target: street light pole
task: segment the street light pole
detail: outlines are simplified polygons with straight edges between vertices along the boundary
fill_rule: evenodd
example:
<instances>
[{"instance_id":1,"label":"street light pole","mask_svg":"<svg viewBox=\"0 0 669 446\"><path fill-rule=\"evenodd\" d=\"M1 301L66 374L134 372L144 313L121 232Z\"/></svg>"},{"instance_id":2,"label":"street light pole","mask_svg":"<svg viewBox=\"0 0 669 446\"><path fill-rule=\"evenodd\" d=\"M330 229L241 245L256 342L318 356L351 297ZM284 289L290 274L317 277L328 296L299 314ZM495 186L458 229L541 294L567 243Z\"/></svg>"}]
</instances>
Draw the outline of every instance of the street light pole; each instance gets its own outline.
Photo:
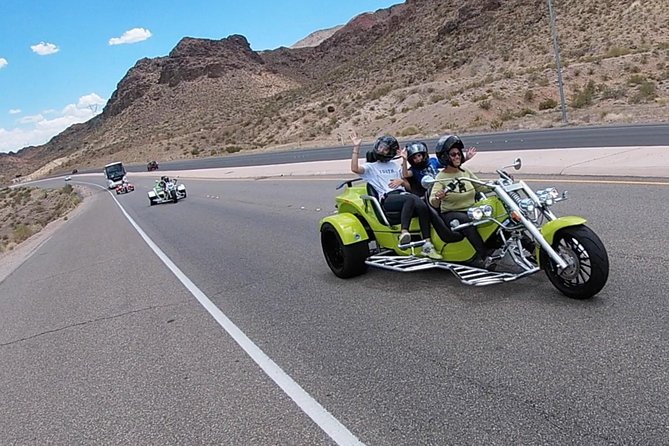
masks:
<instances>
[{"instance_id":1,"label":"street light pole","mask_svg":"<svg viewBox=\"0 0 669 446\"><path fill-rule=\"evenodd\" d=\"M555 55L558 83L561 106L562 118L563 123L567 123L566 106L564 96L562 75L560 61L560 54L555 19L552 6L552 0L547 0L548 6L551 31Z\"/></svg>"}]
</instances>

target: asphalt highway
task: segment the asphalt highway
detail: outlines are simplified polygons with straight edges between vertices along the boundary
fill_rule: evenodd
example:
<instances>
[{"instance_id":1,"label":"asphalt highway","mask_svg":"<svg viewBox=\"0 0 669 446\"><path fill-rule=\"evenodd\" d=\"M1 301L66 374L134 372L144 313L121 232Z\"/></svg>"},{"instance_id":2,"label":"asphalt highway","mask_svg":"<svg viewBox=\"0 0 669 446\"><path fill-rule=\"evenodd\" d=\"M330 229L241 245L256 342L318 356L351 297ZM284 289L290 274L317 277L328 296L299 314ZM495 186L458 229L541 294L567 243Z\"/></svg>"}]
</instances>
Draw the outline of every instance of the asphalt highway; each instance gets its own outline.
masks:
<instances>
[{"instance_id":1,"label":"asphalt highway","mask_svg":"<svg viewBox=\"0 0 669 446\"><path fill-rule=\"evenodd\" d=\"M526 131L468 134L462 136L464 143L468 146L475 146L482 152L495 151L570 148L622 147L633 146L667 146L669 142L669 124L648 124L644 125L569 127ZM204 159L165 161L157 160L161 170L207 169L229 167L253 166L350 159L350 146L347 134L344 138L344 146L323 148L314 148L303 145L270 152L256 152L249 154L235 154L222 157L213 157ZM125 166L129 172L139 172L146 171L146 164ZM423 139L432 152L438 137ZM361 154L372 148L371 141L365 141L361 148ZM101 171L102 166L95 171ZM91 172L92 170L80 171Z\"/></svg>"},{"instance_id":2,"label":"asphalt highway","mask_svg":"<svg viewBox=\"0 0 669 446\"><path fill-rule=\"evenodd\" d=\"M85 210L67 222L24 263L0 283L0 430L3 444L365 444L419 445L438 444L665 444L669 434L666 415L669 411L669 303L666 299L666 253L667 185L618 182L532 181L538 188L553 185L570 191L570 199L553 208L560 215L583 215L606 245L611 265L609 282L592 301L573 301L559 294L542 273L504 285L475 288L462 285L446 271L403 274L374 270L354 280L339 280L328 269L320 249L318 221L332 212L338 179L192 180L186 183L189 197L177 203L150 207L146 195L153 179L136 177L136 192L116 197L98 188ZM152 242L191 283L290 379L285 389L251 355L151 249ZM293 382L332 417L313 419L311 402L290 397ZM117 202L145 234L149 244L126 219ZM80 177L72 181L102 184L102 177ZM343 435L333 440L333 429Z\"/></svg>"}]
</instances>

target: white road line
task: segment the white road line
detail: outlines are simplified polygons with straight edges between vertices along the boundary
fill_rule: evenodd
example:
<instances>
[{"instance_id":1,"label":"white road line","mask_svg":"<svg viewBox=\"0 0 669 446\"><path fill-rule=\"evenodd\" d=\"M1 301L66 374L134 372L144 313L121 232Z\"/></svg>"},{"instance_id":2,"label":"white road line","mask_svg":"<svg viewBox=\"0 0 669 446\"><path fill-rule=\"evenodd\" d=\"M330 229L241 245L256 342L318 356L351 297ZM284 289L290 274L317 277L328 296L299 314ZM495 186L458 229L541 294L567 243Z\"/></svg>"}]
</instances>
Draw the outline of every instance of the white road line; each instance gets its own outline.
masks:
<instances>
[{"instance_id":1,"label":"white road line","mask_svg":"<svg viewBox=\"0 0 669 446\"><path fill-rule=\"evenodd\" d=\"M271 359L226 316L171 260L149 237L129 215L121 205L113 194L109 191L110 195L114 200L130 223L153 251L219 324L260 367L297 405L308 416L333 440L339 445L365 445L361 441L298 384Z\"/></svg>"}]
</instances>

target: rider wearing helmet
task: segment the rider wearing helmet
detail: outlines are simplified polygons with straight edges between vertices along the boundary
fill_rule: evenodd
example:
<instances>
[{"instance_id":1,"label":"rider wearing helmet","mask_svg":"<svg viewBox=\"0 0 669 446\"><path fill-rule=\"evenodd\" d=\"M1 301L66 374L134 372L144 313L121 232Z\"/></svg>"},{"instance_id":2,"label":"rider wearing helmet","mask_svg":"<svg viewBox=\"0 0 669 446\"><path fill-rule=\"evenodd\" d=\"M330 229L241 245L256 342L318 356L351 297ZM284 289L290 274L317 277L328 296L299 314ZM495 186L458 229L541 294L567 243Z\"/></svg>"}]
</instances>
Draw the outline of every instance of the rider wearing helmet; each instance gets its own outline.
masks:
<instances>
[{"instance_id":1,"label":"rider wearing helmet","mask_svg":"<svg viewBox=\"0 0 669 446\"><path fill-rule=\"evenodd\" d=\"M436 156L444 167L436 177L437 181L432 188L429 200L431 205L439 209L444 222L450 227L456 226L470 221L466 211L474 204L476 192L490 191L486 187L467 181L455 181L456 178L466 178L479 179L468 169L461 166L464 161L464 145L461 139L455 135L445 135L439 139L436 148ZM475 227L471 226L460 231L465 235L476 251L477 255L473 263L477 266L483 266L483 262L489 253Z\"/></svg>"},{"instance_id":2,"label":"rider wearing helmet","mask_svg":"<svg viewBox=\"0 0 669 446\"><path fill-rule=\"evenodd\" d=\"M166 191L167 187L167 183L171 180L168 177L163 175L164 176L161 176L159 183L160 188L164 191Z\"/></svg>"},{"instance_id":3,"label":"rider wearing helmet","mask_svg":"<svg viewBox=\"0 0 669 446\"><path fill-rule=\"evenodd\" d=\"M445 166L438 158L431 158L428 153L427 145L423 142L412 142L405 147L405 151L401 152L402 157L412 166L407 168L407 163L403 161L403 174L404 178L408 179L411 191L420 196L424 196L426 192L421 183L424 176L428 175L434 177L438 174L439 170ZM470 147L467 151L464 160L468 160L474 157L476 153L475 147Z\"/></svg>"},{"instance_id":4,"label":"rider wearing helmet","mask_svg":"<svg viewBox=\"0 0 669 446\"><path fill-rule=\"evenodd\" d=\"M351 161L351 171L361 176L374 190L377 194L383 210L389 212L395 212L400 211L401 221L401 233L399 239L399 245L405 245L411 242L411 235L408 230L413 216L418 216L422 236L425 241L422 250L422 254L433 259L441 259L441 255L436 250L430 240L430 221L429 210L425 202L415 195L407 192L408 182L402 178L402 168L396 163L392 161L399 149L399 144L394 137L387 135L378 138L374 144L373 153L375 161L359 165L358 160L360 145L362 141L353 131L350 136L354 146Z\"/></svg>"}]
</instances>

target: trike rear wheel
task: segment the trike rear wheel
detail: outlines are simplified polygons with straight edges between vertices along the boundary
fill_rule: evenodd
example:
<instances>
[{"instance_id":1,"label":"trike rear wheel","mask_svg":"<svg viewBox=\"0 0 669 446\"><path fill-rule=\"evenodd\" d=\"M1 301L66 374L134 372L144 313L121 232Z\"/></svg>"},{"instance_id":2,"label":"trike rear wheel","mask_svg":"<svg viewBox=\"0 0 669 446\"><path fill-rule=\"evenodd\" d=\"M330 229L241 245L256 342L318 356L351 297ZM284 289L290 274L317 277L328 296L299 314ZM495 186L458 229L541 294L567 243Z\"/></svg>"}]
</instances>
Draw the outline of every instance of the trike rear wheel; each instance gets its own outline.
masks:
<instances>
[{"instance_id":1,"label":"trike rear wheel","mask_svg":"<svg viewBox=\"0 0 669 446\"><path fill-rule=\"evenodd\" d=\"M369 255L369 249L367 241L363 241L347 245L343 243L341 238L334 226L329 223L325 223L321 229L321 239L322 249L327 263L335 275L341 278L348 278L363 274L367 271L368 266L365 261Z\"/></svg>"}]
</instances>

